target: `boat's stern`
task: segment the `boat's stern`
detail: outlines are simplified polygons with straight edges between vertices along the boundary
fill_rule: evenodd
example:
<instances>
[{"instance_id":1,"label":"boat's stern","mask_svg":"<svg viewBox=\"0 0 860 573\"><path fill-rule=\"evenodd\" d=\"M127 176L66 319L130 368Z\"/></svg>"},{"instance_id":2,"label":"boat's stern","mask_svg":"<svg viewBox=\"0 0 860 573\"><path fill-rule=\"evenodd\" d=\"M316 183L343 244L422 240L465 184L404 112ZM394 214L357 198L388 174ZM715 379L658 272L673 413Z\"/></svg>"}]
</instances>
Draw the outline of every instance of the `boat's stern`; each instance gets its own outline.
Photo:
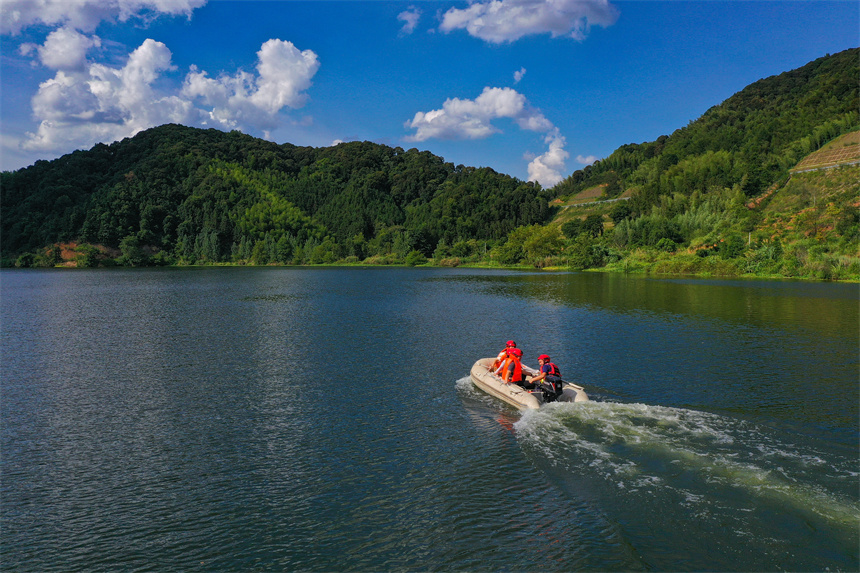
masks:
<instances>
[{"instance_id":1,"label":"boat's stern","mask_svg":"<svg viewBox=\"0 0 860 573\"><path fill-rule=\"evenodd\" d=\"M564 384L562 396L557 400L563 402L579 402L590 401L590 399L585 391L582 387L568 383Z\"/></svg>"}]
</instances>

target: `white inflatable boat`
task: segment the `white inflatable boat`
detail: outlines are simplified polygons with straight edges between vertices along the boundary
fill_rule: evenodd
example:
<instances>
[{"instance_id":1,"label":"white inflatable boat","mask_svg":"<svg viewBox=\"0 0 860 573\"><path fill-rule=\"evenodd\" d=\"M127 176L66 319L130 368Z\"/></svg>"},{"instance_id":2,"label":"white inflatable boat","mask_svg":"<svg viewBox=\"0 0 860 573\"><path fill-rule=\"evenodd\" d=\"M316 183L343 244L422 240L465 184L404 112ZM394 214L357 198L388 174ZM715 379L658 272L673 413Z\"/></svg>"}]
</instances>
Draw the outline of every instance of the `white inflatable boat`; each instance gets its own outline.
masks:
<instances>
[{"instance_id":1,"label":"white inflatable boat","mask_svg":"<svg viewBox=\"0 0 860 573\"><path fill-rule=\"evenodd\" d=\"M491 357L479 359L471 369L470 376L473 383L481 390L521 410L540 408L544 403L542 393L538 390L530 392L515 384L505 384L501 378L492 372L492 365L495 359ZM584 388L575 384L564 382L563 387L563 395L556 400L562 402L580 402L589 400ZM523 364L522 369L524 374L531 376L537 375L538 371Z\"/></svg>"}]
</instances>

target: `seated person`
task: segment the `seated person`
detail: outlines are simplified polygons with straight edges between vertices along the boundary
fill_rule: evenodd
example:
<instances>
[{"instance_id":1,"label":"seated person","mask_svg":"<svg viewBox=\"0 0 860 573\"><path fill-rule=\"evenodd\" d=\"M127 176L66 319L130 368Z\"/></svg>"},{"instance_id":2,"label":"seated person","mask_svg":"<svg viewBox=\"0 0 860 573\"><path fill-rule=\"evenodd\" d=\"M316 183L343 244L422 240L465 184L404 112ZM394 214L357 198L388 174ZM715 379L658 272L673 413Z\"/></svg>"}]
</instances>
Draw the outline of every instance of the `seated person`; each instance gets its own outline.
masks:
<instances>
[{"instance_id":1,"label":"seated person","mask_svg":"<svg viewBox=\"0 0 860 573\"><path fill-rule=\"evenodd\" d=\"M502 379L507 384L514 383L524 388L535 387L526 382L523 376L521 363L522 351L516 348L511 348L508 352L508 358L502 366Z\"/></svg>"},{"instance_id":2,"label":"seated person","mask_svg":"<svg viewBox=\"0 0 860 573\"><path fill-rule=\"evenodd\" d=\"M539 387L543 393L545 402L552 402L562 395L562 387L563 381L558 367L550 361L550 356L543 354L538 357L539 367L539 374L531 378L532 387Z\"/></svg>"},{"instance_id":3,"label":"seated person","mask_svg":"<svg viewBox=\"0 0 860 573\"><path fill-rule=\"evenodd\" d=\"M504 363L508 356L508 351L512 348L516 348L516 344L512 339L506 342L506 347L498 355L491 368L498 376L501 367Z\"/></svg>"}]
</instances>

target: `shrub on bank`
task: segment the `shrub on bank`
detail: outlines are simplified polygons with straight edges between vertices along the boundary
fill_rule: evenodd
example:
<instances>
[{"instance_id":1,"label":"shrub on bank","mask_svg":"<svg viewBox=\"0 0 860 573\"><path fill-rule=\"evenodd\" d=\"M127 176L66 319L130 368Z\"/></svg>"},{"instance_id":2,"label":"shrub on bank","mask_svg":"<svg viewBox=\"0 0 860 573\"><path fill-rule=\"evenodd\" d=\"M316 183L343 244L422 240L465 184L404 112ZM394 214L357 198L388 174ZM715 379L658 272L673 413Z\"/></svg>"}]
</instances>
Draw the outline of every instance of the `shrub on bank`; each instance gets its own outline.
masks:
<instances>
[{"instance_id":1,"label":"shrub on bank","mask_svg":"<svg viewBox=\"0 0 860 573\"><path fill-rule=\"evenodd\" d=\"M446 267L455 267L459 266L462 262L460 258L456 257L451 257L447 258L443 258L439 260L439 266Z\"/></svg>"},{"instance_id":2,"label":"shrub on bank","mask_svg":"<svg viewBox=\"0 0 860 573\"><path fill-rule=\"evenodd\" d=\"M656 273L669 274L693 274L711 276L737 276L742 274L738 260L730 260L714 257L700 257L690 254L683 254L655 262L651 270Z\"/></svg>"},{"instance_id":3,"label":"shrub on bank","mask_svg":"<svg viewBox=\"0 0 860 573\"><path fill-rule=\"evenodd\" d=\"M374 255L365 259L363 262L368 265L393 265L402 263L403 261L399 259L396 254L391 253L383 255Z\"/></svg>"},{"instance_id":4,"label":"shrub on bank","mask_svg":"<svg viewBox=\"0 0 860 573\"><path fill-rule=\"evenodd\" d=\"M423 265L427 263L427 258L421 251L417 250L412 250L407 256L405 261L408 266L412 266Z\"/></svg>"}]
</instances>

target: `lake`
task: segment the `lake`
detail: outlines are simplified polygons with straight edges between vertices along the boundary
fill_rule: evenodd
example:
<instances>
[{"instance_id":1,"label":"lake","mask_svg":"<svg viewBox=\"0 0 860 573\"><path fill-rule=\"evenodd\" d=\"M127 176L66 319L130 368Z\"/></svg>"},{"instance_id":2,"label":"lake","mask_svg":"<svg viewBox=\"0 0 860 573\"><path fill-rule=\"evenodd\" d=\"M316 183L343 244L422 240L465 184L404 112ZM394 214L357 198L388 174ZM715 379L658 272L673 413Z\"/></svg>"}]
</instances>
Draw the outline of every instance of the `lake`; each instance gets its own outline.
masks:
<instances>
[{"instance_id":1,"label":"lake","mask_svg":"<svg viewBox=\"0 0 860 573\"><path fill-rule=\"evenodd\" d=\"M0 559L4 570L25 571L453 571L857 571L860 566L860 417L858 285L777 281L664 278L595 273L538 273L495 270L400 268L196 268L103 270L3 270L0 279L2 346L2 477ZM528 365L547 352L568 380L584 385L592 402L555 404L523 414L475 389L467 377L474 360L498 353L510 337L516 340Z\"/></svg>"}]
</instances>

